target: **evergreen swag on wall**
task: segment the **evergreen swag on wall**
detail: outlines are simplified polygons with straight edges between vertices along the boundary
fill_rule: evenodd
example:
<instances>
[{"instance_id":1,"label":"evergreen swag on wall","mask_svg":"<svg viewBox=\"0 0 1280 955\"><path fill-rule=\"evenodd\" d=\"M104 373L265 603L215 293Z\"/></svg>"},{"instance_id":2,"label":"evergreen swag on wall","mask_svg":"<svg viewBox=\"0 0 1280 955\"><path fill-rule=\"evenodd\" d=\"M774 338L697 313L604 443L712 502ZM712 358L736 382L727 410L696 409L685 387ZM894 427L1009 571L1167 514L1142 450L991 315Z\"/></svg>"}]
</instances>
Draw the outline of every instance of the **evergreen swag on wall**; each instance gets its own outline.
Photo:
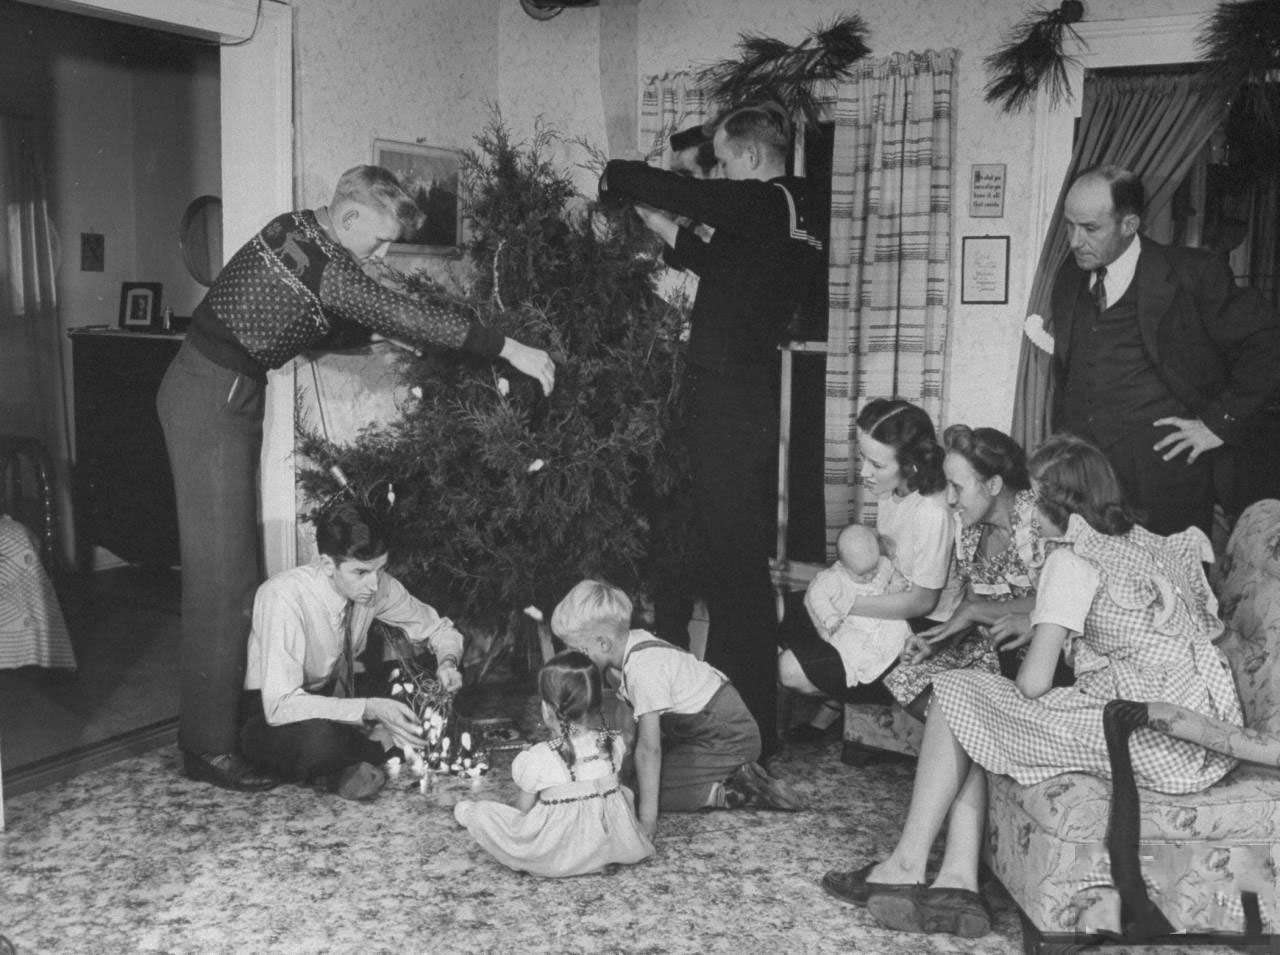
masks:
<instances>
[{"instance_id":1,"label":"evergreen swag on wall","mask_svg":"<svg viewBox=\"0 0 1280 955\"><path fill-rule=\"evenodd\" d=\"M477 277L465 296L452 295L421 272L395 278L407 294L459 303L503 333L548 350L557 360L557 388L545 399L536 383L505 365L442 350L402 359L401 373L413 396L396 421L369 427L350 445L338 446L299 420L300 450L312 464L300 471L299 484L312 500L322 500L338 489L328 469L337 463L355 489L389 481L394 487L392 571L407 587L473 633L517 632L531 603L548 614L567 589L584 576L603 576L633 592L652 594L659 576L681 577L683 544L659 534L681 534L685 522L655 520L679 494L688 467L668 439L675 423L683 348L684 311L655 295L652 279L657 263L654 241L629 209L604 210L576 195L570 179L546 158L556 134L541 126L529 143L514 142L497 116L464 155L462 170L470 223L468 250Z\"/></svg>"}]
</instances>

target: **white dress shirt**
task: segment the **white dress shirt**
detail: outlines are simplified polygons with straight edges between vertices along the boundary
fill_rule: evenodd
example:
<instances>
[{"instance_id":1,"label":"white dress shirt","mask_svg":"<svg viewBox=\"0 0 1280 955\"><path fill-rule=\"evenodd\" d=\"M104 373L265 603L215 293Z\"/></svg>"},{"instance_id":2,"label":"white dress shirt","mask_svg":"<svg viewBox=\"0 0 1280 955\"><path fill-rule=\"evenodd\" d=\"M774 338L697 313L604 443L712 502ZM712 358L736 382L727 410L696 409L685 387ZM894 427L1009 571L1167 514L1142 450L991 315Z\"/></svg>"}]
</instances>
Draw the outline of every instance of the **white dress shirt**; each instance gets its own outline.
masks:
<instances>
[{"instance_id":1,"label":"white dress shirt","mask_svg":"<svg viewBox=\"0 0 1280 955\"><path fill-rule=\"evenodd\" d=\"M244 688L261 691L266 722L277 725L318 718L356 724L363 721L365 701L359 698L337 698L317 693L330 681L343 654L345 598L338 593L318 560L275 575L259 587L255 599ZM426 641L438 659L445 656L462 657L463 638L448 618L441 617L432 607L416 599L394 578L383 571L374 597L366 604L352 605L352 656L358 656L365 647L369 627L374 619L402 629L414 644Z\"/></svg>"}]
</instances>

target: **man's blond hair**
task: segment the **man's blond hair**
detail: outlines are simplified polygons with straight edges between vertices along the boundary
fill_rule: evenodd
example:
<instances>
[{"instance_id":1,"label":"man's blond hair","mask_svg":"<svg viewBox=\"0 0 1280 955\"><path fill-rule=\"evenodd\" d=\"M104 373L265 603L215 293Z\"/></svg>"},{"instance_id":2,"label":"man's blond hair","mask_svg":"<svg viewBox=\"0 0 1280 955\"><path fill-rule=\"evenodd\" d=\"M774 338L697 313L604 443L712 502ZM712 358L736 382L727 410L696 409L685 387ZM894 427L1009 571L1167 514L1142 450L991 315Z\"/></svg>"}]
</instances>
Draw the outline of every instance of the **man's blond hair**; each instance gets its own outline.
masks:
<instances>
[{"instance_id":1,"label":"man's blond hair","mask_svg":"<svg viewBox=\"0 0 1280 955\"><path fill-rule=\"evenodd\" d=\"M402 235L409 235L418 231L425 220L425 214L414 200L396 175L383 167L371 165L359 165L344 172L336 185L333 200L335 206L344 201L381 209L394 217L402 226Z\"/></svg>"}]
</instances>

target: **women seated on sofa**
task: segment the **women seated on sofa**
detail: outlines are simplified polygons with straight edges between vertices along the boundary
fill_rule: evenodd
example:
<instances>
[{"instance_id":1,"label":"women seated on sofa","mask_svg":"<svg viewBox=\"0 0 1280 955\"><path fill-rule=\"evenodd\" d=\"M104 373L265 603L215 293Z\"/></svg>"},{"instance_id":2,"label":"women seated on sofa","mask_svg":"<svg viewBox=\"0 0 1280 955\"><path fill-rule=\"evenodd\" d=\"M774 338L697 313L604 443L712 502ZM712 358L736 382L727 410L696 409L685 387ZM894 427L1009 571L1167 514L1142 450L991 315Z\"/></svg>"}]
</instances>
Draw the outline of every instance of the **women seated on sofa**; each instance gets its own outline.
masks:
<instances>
[{"instance_id":1,"label":"women seated on sofa","mask_svg":"<svg viewBox=\"0 0 1280 955\"><path fill-rule=\"evenodd\" d=\"M921 719L925 717L928 690L935 675L950 669L976 667L994 672L999 668L1010 678L1017 673L1018 653L1030 639L1029 615L1034 603L1038 534L1034 527L1034 497L1030 491L1025 452L1017 442L999 430L955 425L944 431L946 495L956 519L956 568L965 596L947 623L909 637L900 665L885 676L885 685L901 704ZM996 646L1004 651L997 662Z\"/></svg>"},{"instance_id":2,"label":"women seated on sofa","mask_svg":"<svg viewBox=\"0 0 1280 955\"><path fill-rule=\"evenodd\" d=\"M1102 709L1111 699L1170 702L1240 726L1241 710L1230 671L1212 640L1222 630L1201 561L1212 558L1208 540L1197 527L1166 538L1137 527L1122 501L1115 473L1098 448L1071 436L1053 436L1036 452L1029 466L1047 551L1031 616L1033 636L1016 680L971 668L937 674L922 746L911 802L898 843L888 858L849 872L828 872L822 886L841 900L863 904L884 927L906 932L942 932L971 937L990 931L990 911L978 892L977 869L986 809L986 772L1008 775L1022 785L1033 785L1068 771L1109 776L1109 762L1102 726ZM1234 766L1234 759L1163 734L1138 733L1132 739L1132 763L1138 785L1166 793L1193 793L1212 785ZM945 853L930 886L924 887L929 852L945 821L947 828ZM1071 687L1051 687L1056 661L1064 652L1074 667L1077 682Z\"/></svg>"},{"instance_id":3,"label":"women seated on sofa","mask_svg":"<svg viewBox=\"0 0 1280 955\"><path fill-rule=\"evenodd\" d=\"M925 630L949 621L959 601L958 583L953 575L954 523L944 495L943 452L927 412L902 399L873 399L862 408L857 420L857 441L862 460L861 475L864 488L878 500L876 526L885 553L908 584L905 589L890 587L888 593L855 595L848 609L849 614L876 619L907 621L913 631ZM892 702L882 683L884 672L869 680L850 679L837 649L816 634L805 614L789 612L780 634L779 678L783 685L803 694L828 696L844 689L839 699L852 702ZM803 735L817 735L839 717L839 704L821 709Z\"/></svg>"}]
</instances>

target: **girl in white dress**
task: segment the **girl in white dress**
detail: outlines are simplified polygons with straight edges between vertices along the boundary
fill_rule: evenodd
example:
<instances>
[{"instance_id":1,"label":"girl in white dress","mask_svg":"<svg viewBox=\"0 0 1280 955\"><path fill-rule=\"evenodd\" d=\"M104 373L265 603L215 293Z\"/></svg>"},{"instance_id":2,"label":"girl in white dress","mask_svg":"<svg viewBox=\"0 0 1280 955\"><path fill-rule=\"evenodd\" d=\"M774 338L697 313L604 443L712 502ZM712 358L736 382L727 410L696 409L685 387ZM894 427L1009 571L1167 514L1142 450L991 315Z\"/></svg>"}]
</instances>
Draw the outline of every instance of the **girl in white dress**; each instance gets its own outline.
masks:
<instances>
[{"instance_id":1,"label":"girl in white dress","mask_svg":"<svg viewBox=\"0 0 1280 955\"><path fill-rule=\"evenodd\" d=\"M1112 699L1173 703L1239 726L1241 713L1232 675L1213 641L1223 630L1201 562L1212 558L1208 540L1197 527L1163 538L1138 527L1122 503L1116 475L1100 450L1076 437L1055 436L1040 447L1029 463L1039 522L1049 551L1038 580L1030 646L1015 680L975 669L955 670L936 676L911 803L899 842L888 859L851 872L829 872L822 882L829 892L847 901L862 902L883 926L905 931L981 935L990 929L990 912L977 891L977 870L986 806L986 771L1008 775L1027 786L1067 772L1083 772L1108 777L1110 768L1102 723L1103 707ZM1235 760L1185 741L1146 730L1132 738L1132 763L1139 785L1162 792L1189 793L1208 788L1232 768ZM923 887L928 852L946 821L946 850L932 885ZM1051 686L1060 653L1072 664L1077 681L1070 687Z\"/></svg>"},{"instance_id":2,"label":"girl in white dress","mask_svg":"<svg viewBox=\"0 0 1280 955\"><path fill-rule=\"evenodd\" d=\"M491 801L460 801L455 807L455 817L486 851L509 868L549 878L596 872L611 864L638 863L654 853L653 844L639 827L632 792L618 782L626 745L619 734L606 729L601 710L603 695L600 672L585 654L568 650L548 660L538 675L544 722L556 735L521 752L512 763L512 777L520 791L513 806Z\"/></svg>"}]
</instances>

